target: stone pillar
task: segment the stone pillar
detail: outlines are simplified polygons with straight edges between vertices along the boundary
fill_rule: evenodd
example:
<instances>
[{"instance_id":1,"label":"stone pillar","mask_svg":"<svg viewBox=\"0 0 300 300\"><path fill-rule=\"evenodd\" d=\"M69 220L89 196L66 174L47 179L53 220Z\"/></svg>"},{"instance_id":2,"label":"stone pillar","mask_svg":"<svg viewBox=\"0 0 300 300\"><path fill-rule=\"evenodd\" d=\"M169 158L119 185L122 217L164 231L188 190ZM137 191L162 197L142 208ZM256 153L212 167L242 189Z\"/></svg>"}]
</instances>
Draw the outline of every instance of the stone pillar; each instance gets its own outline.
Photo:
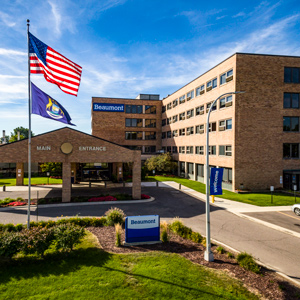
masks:
<instances>
[{"instance_id":1,"label":"stone pillar","mask_svg":"<svg viewBox=\"0 0 300 300\"><path fill-rule=\"evenodd\" d=\"M183 162L185 163L185 178L188 178L188 163L187 162Z\"/></svg>"},{"instance_id":2,"label":"stone pillar","mask_svg":"<svg viewBox=\"0 0 300 300\"><path fill-rule=\"evenodd\" d=\"M62 196L62 202L71 202L71 163L67 162L63 162L63 168L62 173L63 177Z\"/></svg>"},{"instance_id":3,"label":"stone pillar","mask_svg":"<svg viewBox=\"0 0 300 300\"><path fill-rule=\"evenodd\" d=\"M122 181L123 179L123 164L122 162L118 162L116 165L117 175L116 173L117 177L118 182Z\"/></svg>"},{"instance_id":4,"label":"stone pillar","mask_svg":"<svg viewBox=\"0 0 300 300\"><path fill-rule=\"evenodd\" d=\"M177 176L180 177L181 175L181 171L180 170L181 166L181 162L179 160L178 162L178 168L177 173L178 171Z\"/></svg>"},{"instance_id":5,"label":"stone pillar","mask_svg":"<svg viewBox=\"0 0 300 300\"><path fill-rule=\"evenodd\" d=\"M134 160L132 174L133 175L132 180L132 193L133 199L141 199L141 163L140 154L135 162Z\"/></svg>"},{"instance_id":6,"label":"stone pillar","mask_svg":"<svg viewBox=\"0 0 300 300\"><path fill-rule=\"evenodd\" d=\"M19 186L23 186L24 184L24 163L17 163L16 166L16 185Z\"/></svg>"}]
</instances>

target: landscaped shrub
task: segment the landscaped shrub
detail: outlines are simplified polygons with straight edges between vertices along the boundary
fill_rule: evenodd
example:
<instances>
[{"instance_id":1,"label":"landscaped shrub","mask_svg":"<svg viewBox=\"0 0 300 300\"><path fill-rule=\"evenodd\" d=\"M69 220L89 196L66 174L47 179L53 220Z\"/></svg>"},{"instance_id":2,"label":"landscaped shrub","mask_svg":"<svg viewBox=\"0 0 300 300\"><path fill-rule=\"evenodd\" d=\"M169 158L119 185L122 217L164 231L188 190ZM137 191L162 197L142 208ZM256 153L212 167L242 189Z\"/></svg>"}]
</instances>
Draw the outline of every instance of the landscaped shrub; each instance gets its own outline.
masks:
<instances>
[{"instance_id":1,"label":"landscaped shrub","mask_svg":"<svg viewBox=\"0 0 300 300\"><path fill-rule=\"evenodd\" d=\"M190 238L193 242L197 243L201 243L203 239L202 235L200 233L196 232L192 232L190 236Z\"/></svg>"},{"instance_id":2,"label":"landscaped shrub","mask_svg":"<svg viewBox=\"0 0 300 300\"><path fill-rule=\"evenodd\" d=\"M101 197L95 197L88 199L88 202L96 202L111 201L116 201L117 199L115 197L111 196L105 196Z\"/></svg>"},{"instance_id":3,"label":"landscaped shrub","mask_svg":"<svg viewBox=\"0 0 300 300\"><path fill-rule=\"evenodd\" d=\"M231 252L227 252L227 257L230 258L234 258L234 256Z\"/></svg>"},{"instance_id":4,"label":"landscaped shrub","mask_svg":"<svg viewBox=\"0 0 300 300\"><path fill-rule=\"evenodd\" d=\"M21 234L22 244L21 250L26 254L32 254L36 253L41 256L43 256L45 251L49 248L53 241L55 237L54 234L54 230L53 228L41 227L34 227L32 228L23 230Z\"/></svg>"},{"instance_id":5,"label":"landscaped shrub","mask_svg":"<svg viewBox=\"0 0 300 300\"><path fill-rule=\"evenodd\" d=\"M225 249L221 246L218 246L216 249L216 251L220 254L224 254L225 253Z\"/></svg>"},{"instance_id":6,"label":"landscaped shrub","mask_svg":"<svg viewBox=\"0 0 300 300\"><path fill-rule=\"evenodd\" d=\"M70 224L61 224L55 227L54 226L55 247L58 250L68 251L69 250L73 250L73 247L80 242L80 239L84 237L85 233L84 228L81 227L76 225Z\"/></svg>"},{"instance_id":7,"label":"landscaped shrub","mask_svg":"<svg viewBox=\"0 0 300 300\"><path fill-rule=\"evenodd\" d=\"M11 232L5 231L7 232L2 232L0 235L0 256L11 257L15 254L19 252L22 244L21 240L20 233L16 232Z\"/></svg>"},{"instance_id":8,"label":"landscaped shrub","mask_svg":"<svg viewBox=\"0 0 300 300\"><path fill-rule=\"evenodd\" d=\"M237 255L237 261L241 267L242 267L248 270L258 274L259 272L260 274L260 266L256 263L251 255L245 252L243 252Z\"/></svg>"},{"instance_id":9,"label":"landscaped shrub","mask_svg":"<svg viewBox=\"0 0 300 300\"><path fill-rule=\"evenodd\" d=\"M7 205L10 206L23 206L28 204L26 202L14 201L12 202L11 202Z\"/></svg>"},{"instance_id":10,"label":"landscaped shrub","mask_svg":"<svg viewBox=\"0 0 300 300\"><path fill-rule=\"evenodd\" d=\"M184 225L180 219L176 218L175 219L171 224L170 227L172 231L173 231L180 236L184 238L190 239L192 233L192 229Z\"/></svg>"},{"instance_id":11,"label":"landscaped shrub","mask_svg":"<svg viewBox=\"0 0 300 300\"><path fill-rule=\"evenodd\" d=\"M168 226L167 222L163 221L163 223L162 221L160 225L161 229L161 240L164 244L165 243L169 241L168 232Z\"/></svg>"},{"instance_id":12,"label":"landscaped shrub","mask_svg":"<svg viewBox=\"0 0 300 300\"><path fill-rule=\"evenodd\" d=\"M121 239L122 225L118 223L119 224L115 224L116 240L115 244L116 244L117 247L120 247L121 245Z\"/></svg>"},{"instance_id":13,"label":"landscaped shrub","mask_svg":"<svg viewBox=\"0 0 300 300\"><path fill-rule=\"evenodd\" d=\"M110 209L105 213L107 224L107 225L112 226L113 226L118 223L122 225L124 223L124 219L126 216L124 212L120 209L115 207Z\"/></svg>"},{"instance_id":14,"label":"landscaped shrub","mask_svg":"<svg viewBox=\"0 0 300 300\"><path fill-rule=\"evenodd\" d=\"M118 200L132 200L132 195L131 195L124 193L121 193L119 194L112 195Z\"/></svg>"}]
</instances>

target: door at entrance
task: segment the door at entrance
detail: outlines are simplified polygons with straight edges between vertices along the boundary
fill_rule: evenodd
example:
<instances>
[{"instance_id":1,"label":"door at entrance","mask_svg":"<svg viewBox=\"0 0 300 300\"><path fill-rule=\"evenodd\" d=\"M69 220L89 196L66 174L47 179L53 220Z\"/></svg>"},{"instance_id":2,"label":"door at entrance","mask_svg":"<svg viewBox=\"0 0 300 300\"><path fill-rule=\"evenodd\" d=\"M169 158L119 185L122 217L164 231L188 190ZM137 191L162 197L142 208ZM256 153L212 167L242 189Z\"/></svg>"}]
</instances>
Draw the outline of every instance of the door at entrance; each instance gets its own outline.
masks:
<instances>
[{"instance_id":1,"label":"door at entrance","mask_svg":"<svg viewBox=\"0 0 300 300\"><path fill-rule=\"evenodd\" d=\"M90 182L90 181L94 182L99 181L106 181L111 180L112 168L112 164L110 163L80 163L82 164L78 164L78 166L76 174L76 181L86 181Z\"/></svg>"}]
</instances>

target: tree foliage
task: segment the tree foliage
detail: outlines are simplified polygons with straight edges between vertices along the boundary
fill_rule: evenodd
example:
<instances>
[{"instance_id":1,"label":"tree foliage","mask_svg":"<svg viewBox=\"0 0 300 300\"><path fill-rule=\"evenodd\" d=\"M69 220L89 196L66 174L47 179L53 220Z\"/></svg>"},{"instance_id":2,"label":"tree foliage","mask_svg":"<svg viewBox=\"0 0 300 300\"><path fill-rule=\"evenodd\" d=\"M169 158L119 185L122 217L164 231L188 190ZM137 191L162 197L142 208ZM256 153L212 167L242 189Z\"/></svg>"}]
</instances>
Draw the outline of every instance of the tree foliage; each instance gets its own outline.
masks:
<instances>
[{"instance_id":1,"label":"tree foliage","mask_svg":"<svg viewBox=\"0 0 300 300\"><path fill-rule=\"evenodd\" d=\"M159 172L170 172L174 171L177 167L177 163L173 161L170 153L165 153L155 156L153 156L150 158L146 160L145 165L149 171L151 171L155 170Z\"/></svg>"},{"instance_id":2,"label":"tree foliage","mask_svg":"<svg viewBox=\"0 0 300 300\"><path fill-rule=\"evenodd\" d=\"M9 140L10 144L12 142L14 142L18 140L18 132L20 132L20 140L24 139L29 137L29 129L25 128L21 126L22 127L18 127L14 129L10 136ZM34 136L34 134L31 130L31 135Z\"/></svg>"},{"instance_id":3,"label":"tree foliage","mask_svg":"<svg viewBox=\"0 0 300 300\"><path fill-rule=\"evenodd\" d=\"M42 172L50 172L51 174L52 175L57 174L61 174L62 170L62 163L56 163L51 162L47 163L44 163L40 164L40 169L41 167Z\"/></svg>"}]
</instances>

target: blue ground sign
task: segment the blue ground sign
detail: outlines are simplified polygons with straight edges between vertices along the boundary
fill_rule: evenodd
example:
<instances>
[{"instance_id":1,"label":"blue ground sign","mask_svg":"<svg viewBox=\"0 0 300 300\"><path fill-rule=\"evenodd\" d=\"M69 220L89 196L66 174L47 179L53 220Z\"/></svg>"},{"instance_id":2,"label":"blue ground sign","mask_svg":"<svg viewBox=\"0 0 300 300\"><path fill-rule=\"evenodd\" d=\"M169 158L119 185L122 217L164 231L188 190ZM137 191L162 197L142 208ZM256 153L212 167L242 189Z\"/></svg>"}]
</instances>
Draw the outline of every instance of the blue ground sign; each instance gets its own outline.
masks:
<instances>
[{"instance_id":1,"label":"blue ground sign","mask_svg":"<svg viewBox=\"0 0 300 300\"><path fill-rule=\"evenodd\" d=\"M126 217L125 222L125 242L128 243L147 242L151 242L160 241L160 219L159 215L147 215L145 216L136 216Z\"/></svg>"},{"instance_id":2,"label":"blue ground sign","mask_svg":"<svg viewBox=\"0 0 300 300\"><path fill-rule=\"evenodd\" d=\"M211 168L210 185L210 195L222 195L222 184L223 172L223 168Z\"/></svg>"},{"instance_id":3,"label":"blue ground sign","mask_svg":"<svg viewBox=\"0 0 300 300\"><path fill-rule=\"evenodd\" d=\"M115 112L124 112L124 104L119 104L101 103L93 103L93 111L98 111Z\"/></svg>"}]
</instances>

